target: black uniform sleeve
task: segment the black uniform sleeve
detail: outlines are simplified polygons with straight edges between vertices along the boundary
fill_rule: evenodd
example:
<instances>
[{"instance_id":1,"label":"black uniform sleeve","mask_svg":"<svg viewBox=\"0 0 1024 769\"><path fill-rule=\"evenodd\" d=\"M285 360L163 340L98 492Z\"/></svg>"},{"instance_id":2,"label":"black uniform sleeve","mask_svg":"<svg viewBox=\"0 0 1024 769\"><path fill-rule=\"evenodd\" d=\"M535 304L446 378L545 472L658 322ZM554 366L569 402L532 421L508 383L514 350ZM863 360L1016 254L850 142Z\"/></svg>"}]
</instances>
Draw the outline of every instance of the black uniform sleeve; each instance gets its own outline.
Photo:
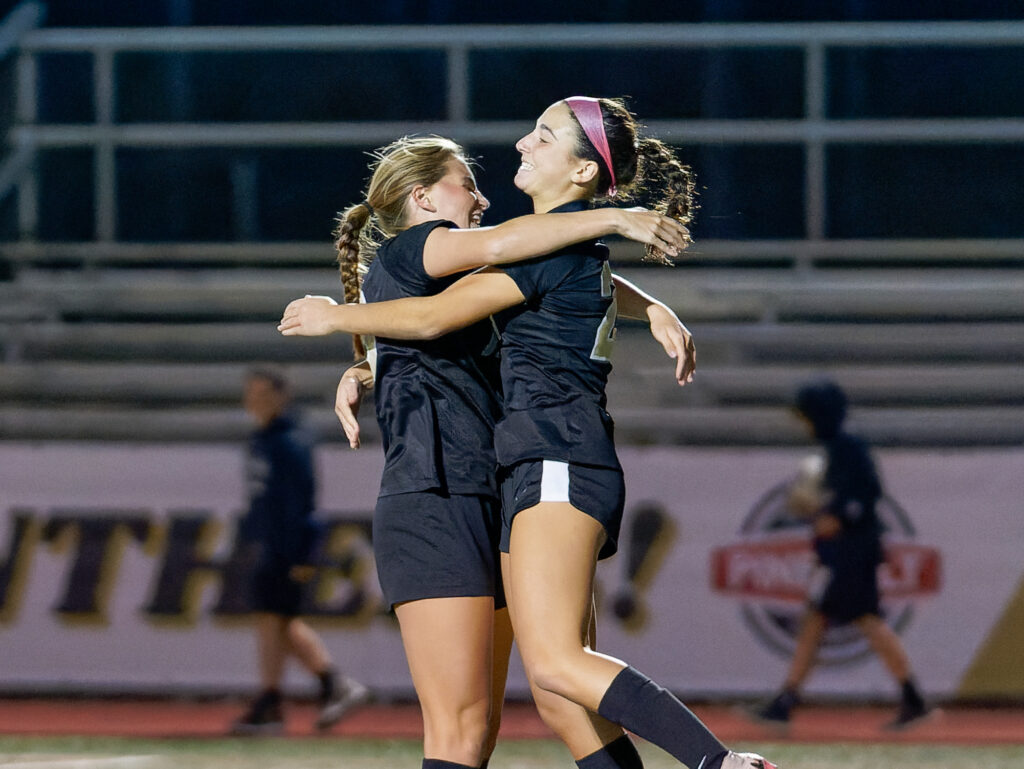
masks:
<instances>
[{"instance_id":1,"label":"black uniform sleeve","mask_svg":"<svg viewBox=\"0 0 1024 769\"><path fill-rule=\"evenodd\" d=\"M560 252L530 260L504 265L501 269L512 278L523 295L527 304L534 304L542 297L559 286L578 270L581 259L579 255Z\"/></svg>"},{"instance_id":2,"label":"black uniform sleeve","mask_svg":"<svg viewBox=\"0 0 1024 769\"><path fill-rule=\"evenodd\" d=\"M423 263L423 252L426 239L437 227L457 228L456 224L447 220L436 220L417 225L404 231L379 251L380 265L403 290L408 296L422 296L437 293L453 281L454 277L434 278L425 271Z\"/></svg>"},{"instance_id":3,"label":"black uniform sleeve","mask_svg":"<svg viewBox=\"0 0 1024 769\"><path fill-rule=\"evenodd\" d=\"M863 441L849 436L843 436L830 447L829 460L825 483L832 493L829 511L840 519L845 529L855 529L865 524L874 524L872 512L882 493L881 482L867 446Z\"/></svg>"}]
</instances>

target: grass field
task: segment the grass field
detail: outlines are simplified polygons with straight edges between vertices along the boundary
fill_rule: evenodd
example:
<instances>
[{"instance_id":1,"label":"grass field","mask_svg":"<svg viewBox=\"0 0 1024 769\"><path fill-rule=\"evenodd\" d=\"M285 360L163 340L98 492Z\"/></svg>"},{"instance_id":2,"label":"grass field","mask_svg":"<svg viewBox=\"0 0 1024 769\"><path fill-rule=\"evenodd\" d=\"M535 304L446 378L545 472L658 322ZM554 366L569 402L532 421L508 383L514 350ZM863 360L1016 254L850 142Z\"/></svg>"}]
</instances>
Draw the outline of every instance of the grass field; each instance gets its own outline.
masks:
<instances>
[{"instance_id":1,"label":"grass field","mask_svg":"<svg viewBox=\"0 0 1024 769\"><path fill-rule=\"evenodd\" d=\"M316 739L236 739L148 740L101 738L72 738L0 737L0 766L4 769L323 769L417 769L420 765L420 744L418 740ZM1020 769L1024 764L1024 745L971 747L934 745L826 744L767 743L742 745L742 749L762 752L785 769L975 769ZM550 769L575 766L562 744L549 740L507 740L500 743L490 765L491 769ZM659 750L643 743L639 746L647 769L668 769L680 766Z\"/></svg>"}]
</instances>

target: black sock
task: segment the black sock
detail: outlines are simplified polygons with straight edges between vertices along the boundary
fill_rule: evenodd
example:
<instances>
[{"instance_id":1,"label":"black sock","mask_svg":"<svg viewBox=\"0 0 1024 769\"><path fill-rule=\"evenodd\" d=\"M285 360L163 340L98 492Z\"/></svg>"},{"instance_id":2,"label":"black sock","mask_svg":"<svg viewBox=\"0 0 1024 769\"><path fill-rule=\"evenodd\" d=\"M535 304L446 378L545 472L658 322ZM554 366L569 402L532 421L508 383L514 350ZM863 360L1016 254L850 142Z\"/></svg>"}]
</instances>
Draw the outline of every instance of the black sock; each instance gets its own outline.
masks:
<instances>
[{"instance_id":1,"label":"black sock","mask_svg":"<svg viewBox=\"0 0 1024 769\"><path fill-rule=\"evenodd\" d=\"M600 715L658 746L692 769L719 769L728 751L725 747L690 710L671 693L628 665L615 678L601 700L598 709Z\"/></svg>"},{"instance_id":2,"label":"black sock","mask_svg":"<svg viewBox=\"0 0 1024 769\"><path fill-rule=\"evenodd\" d=\"M320 699L325 702L334 696L336 689L336 672L333 667L329 667L317 675L320 687Z\"/></svg>"},{"instance_id":3,"label":"black sock","mask_svg":"<svg viewBox=\"0 0 1024 769\"><path fill-rule=\"evenodd\" d=\"M260 718L272 713L279 712L282 705L282 697L280 691L275 688L261 690L251 703L248 710L248 714L254 717Z\"/></svg>"},{"instance_id":4,"label":"black sock","mask_svg":"<svg viewBox=\"0 0 1024 769\"><path fill-rule=\"evenodd\" d=\"M489 762L489 757L484 759L482 763L480 765L479 769L487 769Z\"/></svg>"},{"instance_id":5,"label":"black sock","mask_svg":"<svg viewBox=\"0 0 1024 769\"><path fill-rule=\"evenodd\" d=\"M576 765L581 769L643 769L643 763L632 742L627 735L623 735L599 750L576 761Z\"/></svg>"},{"instance_id":6,"label":"black sock","mask_svg":"<svg viewBox=\"0 0 1024 769\"><path fill-rule=\"evenodd\" d=\"M796 689L792 687L784 687L774 699L786 708L791 708L798 704L800 700L799 695Z\"/></svg>"},{"instance_id":7,"label":"black sock","mask_svg":"<svg viewBox=\"0 0 1024 769\"><path fill-rule=\"evenodd\" d=\"M924 703L923 698L917 688L913 678L909 677L902 685L902 696L903 702L912 707L918 708L923 707Z\"/></svg>"},{"instance_id":8,"label":"black sock","mask_svg":"<svg viewBox=\"0 0 1024 769\"><path fill-rule=\"evenodd\" d=\"M421 769L478 769L475 767L470 766L438 759L431 759L423 758Z\"/></svg>"},{"instance_id":9,"label":"black sock","mask_svg":"<svg viewBox=\"0 0 1024 769\"><path fill-rule=\"evenodd\" d=\"M623 736L606 745L605 748L616 762L616 766L622 769L643 769L643 762L632 741L627 735Z\"/></svg>"}]
</instances>

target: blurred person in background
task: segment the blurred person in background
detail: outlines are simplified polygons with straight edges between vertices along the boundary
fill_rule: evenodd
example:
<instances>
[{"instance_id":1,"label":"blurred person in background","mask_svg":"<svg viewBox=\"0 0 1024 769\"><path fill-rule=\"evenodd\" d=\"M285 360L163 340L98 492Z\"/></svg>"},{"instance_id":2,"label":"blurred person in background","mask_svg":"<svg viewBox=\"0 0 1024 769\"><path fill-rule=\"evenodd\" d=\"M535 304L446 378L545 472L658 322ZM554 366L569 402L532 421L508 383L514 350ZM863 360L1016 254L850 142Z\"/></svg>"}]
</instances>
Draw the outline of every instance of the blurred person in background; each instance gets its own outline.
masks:
<instances>
[{"instance_id":1,"label":"blurred person in background","mask_svg":"<svg viewBox=\"0 0 1024 769\"><path fill-rule=\"evenodd\" d=\"M884 560L881 525L875 508L883 493L880 478L866 441L844 431L848 397L838 384L829 379L819 379L799 387L794 409L824 450L824 462L806 463L796 483L791 487L788 503L794 514L809 521L813 530L813 544L818 563L809 587L807 607L784 685L771 701L753 712L758 719L772 724L787 724L794 707L800 702L799 689L813 669L827 626L854 623L901 688L901 704L897 716L886 728L902 729L920 720L930 712L913 677L908 657L898 636L882 618L877 568Z\"/></svg>"},{"instance_id":2,"label":"blurred person in background","mask_svg":"<svg viewBox=\"0 0 1024 769\"><path fill-rule=\"evenodd\" d=\"M368 700L369 689L353 679L339 675L320 636L299 616L304 585L314 577L313 554L322 529L314 519L315 479L311 443L289 408L291 399L290 386L281 370L259 367L246 373L242 405L257 425L248 443L245 467L249 507L240 524L240 533L253 566L251 587L259 658L260 690L247 712L232 725L232 733L241 735L278 732L284 729L281 686L286 659L292 655L317 679L319 708L315 724L318 729L326 729L338 722L349 709Z\"/></svg>"}]
</instances>

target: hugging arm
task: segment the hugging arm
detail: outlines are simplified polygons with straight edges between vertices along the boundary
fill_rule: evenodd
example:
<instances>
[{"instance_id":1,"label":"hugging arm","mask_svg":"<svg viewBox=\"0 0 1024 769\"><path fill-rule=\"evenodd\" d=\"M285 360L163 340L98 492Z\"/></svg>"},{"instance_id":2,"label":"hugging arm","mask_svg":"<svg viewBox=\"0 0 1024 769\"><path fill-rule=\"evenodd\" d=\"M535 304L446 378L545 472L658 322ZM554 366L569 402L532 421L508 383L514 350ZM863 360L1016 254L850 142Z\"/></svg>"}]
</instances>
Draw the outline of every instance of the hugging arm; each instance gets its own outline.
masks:
<instances>
[{"instance_id":1,"label":"hugging arm","mask_svg":"<svg viewBox=\"0 0 1024 769\"><path fill-rule=\"evenodd\" d=\"M499 311L524 302L524 296L513 279L500 270L485 268L460 279L441 293L426 297L412 297L372 303L339 305L326 297L306 297L292 302L287 307L278 329L285 336L302 335L307 336L343 332L397 339L434 339L483 319Z\"/></svg>"},{"instance_id":2,"label":"hugging arm","mask_svg":"<svg viewBox=\"0 0 1024 769\"><path fill-rule=\"evenodd\" d=\"M626 209L603 208L583 211L524 215L495 226L463 229L438 227L426 238L423 254L424 269L433 277L439 277L471 269L523 260L547 254L575 243L615 234L653 247L671 255L677 255L688 244L688 231L679 221L657 212L639 208Z\"/></svg>"},{"instance_id":3,"label":"hugging arm","mask_svg":"<svg viewBox=\"0 0 1024 769\"><path fill-rule=\"evenodd\" d=\"M677 383L681 386L692 381L696 366L696 353L692 335L672 309L662 302L647 294L621 276L613 275L617 307L619 316L649 322L651 334L662 345L669 357L676 360L675 375Z\"/></svg>"},{"instance_id":4,"label":"hugging arm","mask_svg":"<svg viewBox=\"0 0 1024 769\"><path fill-rule=\"evenodd\" d=\"M336 393L335 412L343 428L351 448L360 448L360 427L358 421L358 413L364 393L373 388L374 378L369 363L364 361L349 368L342 376L339 382Z\"/></svg>"}]
</instances>

